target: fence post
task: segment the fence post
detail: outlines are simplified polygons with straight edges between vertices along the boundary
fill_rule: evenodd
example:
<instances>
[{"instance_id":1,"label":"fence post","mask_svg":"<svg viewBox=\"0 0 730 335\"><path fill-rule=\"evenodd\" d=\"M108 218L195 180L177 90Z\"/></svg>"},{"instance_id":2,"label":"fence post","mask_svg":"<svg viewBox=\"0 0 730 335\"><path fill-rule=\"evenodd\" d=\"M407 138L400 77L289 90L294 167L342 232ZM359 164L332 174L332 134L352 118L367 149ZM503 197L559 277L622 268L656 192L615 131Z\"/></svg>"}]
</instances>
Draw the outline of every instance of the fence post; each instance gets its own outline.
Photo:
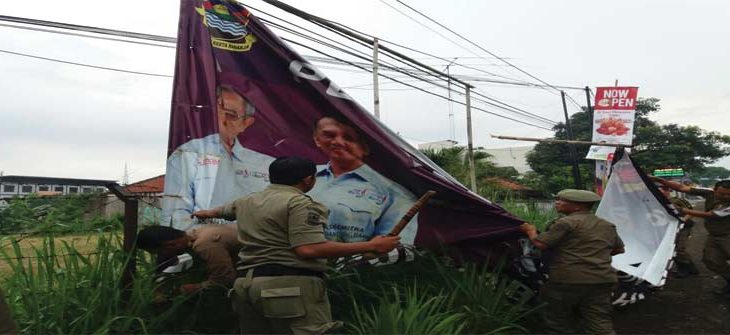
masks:
<instances>
[{"instance_id":1,"label":"fence post","mask_svg":"<svg viewBox=\"0 0 730 335\"><path fill-rule=\"evenodd\" d=\"M122 301L128 303L130 297L134 273L136 272L136 258L134 246L137 234L138 224L138 198L129 193L116 183L106 185L107 188L120 199L124 202L124 210L123 249L127 257L127 261L124 267L120 283L120 287L122 290Z\"/></svg>"}]
</instances>

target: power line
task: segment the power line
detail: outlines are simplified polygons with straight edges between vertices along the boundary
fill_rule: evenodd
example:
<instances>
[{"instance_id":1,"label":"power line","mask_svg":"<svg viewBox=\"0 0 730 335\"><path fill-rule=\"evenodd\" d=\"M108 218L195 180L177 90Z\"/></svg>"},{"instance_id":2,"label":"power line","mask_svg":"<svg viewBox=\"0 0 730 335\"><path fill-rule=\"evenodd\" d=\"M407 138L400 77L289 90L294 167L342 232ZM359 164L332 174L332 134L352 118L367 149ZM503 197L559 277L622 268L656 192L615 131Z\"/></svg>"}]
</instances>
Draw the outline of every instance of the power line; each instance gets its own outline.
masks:
<instances>
[{"instance_id":1,"label":"power line","mask_svg":"<svg viewBox=\"0 0 730 335\"><path fill-rule=\"evenodd\" d=\"M70 32L55 30L38 28L21 26L5 24L0 24L0 26L13 28L33 31L66 35L71 36L81 37L104 40L136 44L152 46L158 47L173 48L177 48L173 45L167 45L137 41L125 39L114 38L102 36L96 36L85 34L72 33Z\"/></svg>"},{"instance_id":2,"label":"power line","mask_svg":"<svg viewBox=\"0 0 730 335\"><path fill-rule=\"evenodd\" d=\"M132 32L87 26L48 21L34 19L0 15L0 21L4 21L27 24L50 27L78 31L82 31L99 34L110 35L147 40L170 43L176 43L176 39L172 37Z\"/></svg>"},{"instance_id":3,"label":"power line","mask_svg":"<svg viewBox=\"0 0 730 335\"><path fill-rule=\"evenodd\" d=\"M519 120L486 110L478 107L473 106L471 107L475 109L483 112L489 114L502 118L534 127L552 131L552 129L533 124L525 121ZM465 106L467 104L459 101L454 101L449 98L421 88L401 81L391 77L385 76L385 77L397 82L401 83L403 85L408 86L428 94L450 101L460 104ZM320 50L314 48L300 43L292 40L284 39L288 42L299 45L312 51L331 57L335 58L334 56L328 55ZM352 64L353 66L361 68L365 71L370 72L371 70L364 68L360 67L356 64Z\"/></svg>"},{"instance_id":4,"label":"power line","mask_svg":"<svg viewBox=\"0 0 730 335\"><path fill-rule=\"evenodd\" d=\"M166 42L175 42L174 38L155 35L143 34L100 28L47 21L4 16L0 16L0 20L4 20L19 23L47 26L62 29L78 30L86 32L112 35ZM67 64L120 72L161 77L171 77L173 76L125 70L66 61L56 59L25 54L10 51L0 50L0 52ZM307 36L282 26L278 25L279 28L287 30L291 33L310 40L316 43L322 44L339 51L348 53L362 59L369 60L368 57L357 55L352 52L347 52L341 48ZM517 108L500 102L492 98L486 97L509 107L509 108L487 102L486 103L502 109L520 114L529 118L535 118L539 120L544 118L525 111L520 112L516 112ZM433 84L433 82L421 77L417 77L415 73L410 73L411 70L399 68L390 64L384 63L384 67ZM411 63L404 62L401 55L394 57L388 53L388 56L413 67ZM421 73L433 76L433 73L429 73L419 68L414 68ZM419 88L412 85L406 85L414 88L425 92L424 88ZM93 36L78 34L73 34L77 36L88 37ZM127 42L125 40L113 39L109 39L112 40ZM57 33L48 29L43 31ZM278 19L293 25L298 26L284 20ZM333 40L329 39L335 43L342 45L342 44ZM356 41L353 38L344 36L351 40ZM357 52L363 53L349 47L347 47ZM496 113L488 112L496 115ZM161 45L152 44L156 46Z\"/></svg>"},{"instance_id":5,"label":"power line","mask_svg":"<svg viewBox=\"0 0 730 335\"><path fill-rule=\"evenodd\" d=\"M515 113L520 114L523 116L534 119L538 121L544 122L552 126L557 124L557 122L551 120L525 110L514 106L483 94L475 91L475 95L483 97L489 101L486 101L479 99L474 99L501 109L503 109ZM331 63L339 63L341 62L332 61L315 56L309 56L316 60L320 60L325 61ZM363 67L371 65L367 63L362 63L352 62L352 64L357 64ZM427 80L419 78L416 80L422 81ZM358 88L356 87L348 87L351 88ZM434 86L439 87L444 88L441 86ZM366 85L371 86L372 84ZM489 102L492 101L495 103Z\"/></svg>"},{"instance_id":6,"label":"power line","mask_svg":"<svg viewBox=\"0 0 730 335\"><path fill-rule=\"evenodd\" d=\"M552 126L556 124L556 122L508 104L482 94L481 96L489 100L496 102L497 104L482 100L474 99L476 100L501 109L520 115L524 117L531 118L537 121L546 123ZM400 72L407 75L430 83L438 86L439 85L427 79L421 77L417 77L416 73L412 73L411 71L390 65L383 67ZM315 42L322 44L322 41L317 40L308 35L304 35L298 31L294 31L285 27L278 25L277 26L290 33ZM371 62L369 63L361 63L357 64L359 68L364 68L364 66L372 66L372 59L367 56L356 55L352 55ZM350 53L332 45L326 45L332 48L346 53ZM279 20L294 25L294 24L280 18L276 18ZM352 61L347 61L348 64L355 65ZM343 35L343 37L353 40L352 38ZM424 71L420 69L416 69L419 73ZM448 88L442 86L441 88L448 89ZM332 32L339 33L337 30ZM272 14L264 13L270 16ZM330 29L325 26L324 28ZM401 59L395 59L401 61ZM411 66L413 64L407 64Z\"/></svg>"},{"instance_id":7,"label":"power line","mask_svg":"<svg viewBox=\"0 0 730 335\"><path fill-rule=\"evenodd\" d=\"M438 35L457 46L476 56L475 58L486 59L485 57L479 55L473 51L450 39L439 32L425 25L419 21L401 11L387 3L382 0L380 1L399 13L404 16ZM489 72L471 67L460 63L454 63L460 66L473 69L493 76L502 78L507 79L516 80L518 79L511 78L501 75L495 73ZM448 62L448 60L436 56L432 56L432 57L441 59ZM500 59L501 58L495 55L494 58ZM388 42L393 44L398 45L392 42ZM495 65L497 64L489 63Z\"/></svg>"},{"instance_id":8,"label":"power line","mask_svg":"<svg viewBox=\"0 0 730 335\"><path fill-rule=\"evenodd\" d=\"M416 9L412 7L400 0L396 0L397 2L415 12L430 21L445 29L476 47L510 66L524 74L550 87L554 87L552 85L533 75L512 64L512 63L501 57L495 54L475 43L465 37L442 24ZM555 91L559 91L556 87Z\"/></svg>"},{"instance_id":9,"label":"power line","mask_svg":"<svg viewBox=\"0 0 730 335\"><path fill-rule=\"evenodd\" d=\"M449 41L465 50L469 51L469 50L458 43L447 37L440 32L439 32L432 28L427 26L419 21L408 15L400 10L389 4L383 0L379 0L379 1L395 11L406 17L416 23L434 33Z\"/></svg>"},{"instance_id":10,"label":"power line","mask_svg":"<svg viewBox=\"0 0 730 335\"><path fill-rule=\"evenodd\" d=\"M0 49L0 52L8 54L38 59L66 64L99 69L118 72L150 76L159 77L171 78L174 76L168 75L158 74L143 72L126 70L114 68L92 65L81 63L67 61L51 58L38 56L16 52L9 51Z\"/></svg>"}]
</instances>

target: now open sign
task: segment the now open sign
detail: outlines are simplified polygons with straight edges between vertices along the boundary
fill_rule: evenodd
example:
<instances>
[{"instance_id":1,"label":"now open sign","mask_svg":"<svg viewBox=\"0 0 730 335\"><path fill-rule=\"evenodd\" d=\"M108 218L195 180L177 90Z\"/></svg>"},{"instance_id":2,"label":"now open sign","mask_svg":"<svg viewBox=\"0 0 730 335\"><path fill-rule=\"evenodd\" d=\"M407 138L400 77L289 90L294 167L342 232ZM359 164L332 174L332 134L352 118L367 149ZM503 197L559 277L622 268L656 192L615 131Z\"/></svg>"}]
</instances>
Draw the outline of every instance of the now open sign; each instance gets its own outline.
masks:
<instances>
[{"instance_id":1,"label":"now open sign","mask_svg":"<svg viewBox=\"0 0 730 335\"><path fill-rule=\"evenodd\" d=\"M593 120L593 142L632 145L635 112L638 93L638 87L597 87L596 91Z\"/></svg>"},{"instance_id":2,"label":"now open sign","mask_svg":"<svg viewBox=\"0 0 730 335\"><path fill-rule=\"evenodd\" d=\"M636 107L636 101L638 94L638 87L596 87L596 93L595 110L628 110L633 111Z\"/></svg>"}]
</instances>

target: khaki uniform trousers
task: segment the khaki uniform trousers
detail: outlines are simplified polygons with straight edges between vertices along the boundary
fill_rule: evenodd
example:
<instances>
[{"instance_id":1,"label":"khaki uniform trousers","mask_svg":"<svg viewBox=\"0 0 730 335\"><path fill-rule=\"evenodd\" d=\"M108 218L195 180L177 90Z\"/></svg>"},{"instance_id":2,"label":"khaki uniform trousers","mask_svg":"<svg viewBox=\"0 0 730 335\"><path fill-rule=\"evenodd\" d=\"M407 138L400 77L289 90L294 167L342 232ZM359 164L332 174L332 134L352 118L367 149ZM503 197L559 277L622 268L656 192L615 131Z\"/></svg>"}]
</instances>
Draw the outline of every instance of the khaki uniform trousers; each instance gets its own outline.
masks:
<instances>
[{"instance_id":1,"label":"khaki uniform trousers","mask_svg":"<svg viewBox=\"0 0 730 335\"><path fill-rule=\"evenodd\" d=\"M540 291L540 300L548 305L543 310L543 317L548 333L571 334L581 333L598 334L615 334L613 329L611 295L615 285L611 283L595 284L580 284L552 283L548 281Z\"/></svg>"},{"instance_id":2,"label":"khaki uniform trousers","mask_svg":"<svg viewBox=\"0 0 730 335\"><path fill-rule=\"evenodd\" d=\"M708 235L703 252L703 262L707 268L729 281L730 281L730 266L727 262L730 258L730 235L714 236L716 235Z\"/></svg>"},{"instance_id":3,"label":"khaki uniform trousers","mask_svg":"<svg viewBox=\"0 0 730 335\"><path fill-rule=\"evenodd\" d=\"M313 276L265 276L252 278L252 271L249 270L246 276L235 281L231 297L233 308L237 315L242 334L322 334L342 324L332 321L330 306L327 294L325 281L321 278Z\"/></svg>"},{"instance_id":4,"label":"khaki uniform trousers","mask_svg":"<svg viewBox=\"0 0 730 335\"><path fill-rule=\"evenodd\" d=\"M693 260L687 251L687 245L689 241L691 234L693 224L686 223L683 229L680 230L677 237L675 251L676 251L675 262L683 264L694 264Z\"/></svg>"}]
</instances>

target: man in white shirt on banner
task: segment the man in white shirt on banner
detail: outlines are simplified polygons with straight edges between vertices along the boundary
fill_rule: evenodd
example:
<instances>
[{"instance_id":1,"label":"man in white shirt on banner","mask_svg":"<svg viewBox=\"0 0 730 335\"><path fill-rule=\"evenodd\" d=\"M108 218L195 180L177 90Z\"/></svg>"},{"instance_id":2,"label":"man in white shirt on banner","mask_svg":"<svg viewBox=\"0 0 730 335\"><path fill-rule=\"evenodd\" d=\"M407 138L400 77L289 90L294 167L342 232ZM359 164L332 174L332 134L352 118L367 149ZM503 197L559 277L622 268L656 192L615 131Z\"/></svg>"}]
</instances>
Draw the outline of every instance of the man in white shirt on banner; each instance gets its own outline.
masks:
<instances>
[{"instance_id":1,"label":"man in white shirt on banner","mask_svg":"<svg viewBox=\"0 0 730 335\"><path fill-rule=\"evenodd\" d=\"M255 107L248 101L232 86L220 85L217 89L217 115L219 132L198 139L194 139L178 147L168 158L165 182L165 197L163 201L163 225L169 225L177 229L186 230L195 225L191 215L195 211L217 207L250 193L262 190L269 184L268 175L268 166L274 158L243 147L236 138L255 122Z\"/></svg>"}]
</instances>

